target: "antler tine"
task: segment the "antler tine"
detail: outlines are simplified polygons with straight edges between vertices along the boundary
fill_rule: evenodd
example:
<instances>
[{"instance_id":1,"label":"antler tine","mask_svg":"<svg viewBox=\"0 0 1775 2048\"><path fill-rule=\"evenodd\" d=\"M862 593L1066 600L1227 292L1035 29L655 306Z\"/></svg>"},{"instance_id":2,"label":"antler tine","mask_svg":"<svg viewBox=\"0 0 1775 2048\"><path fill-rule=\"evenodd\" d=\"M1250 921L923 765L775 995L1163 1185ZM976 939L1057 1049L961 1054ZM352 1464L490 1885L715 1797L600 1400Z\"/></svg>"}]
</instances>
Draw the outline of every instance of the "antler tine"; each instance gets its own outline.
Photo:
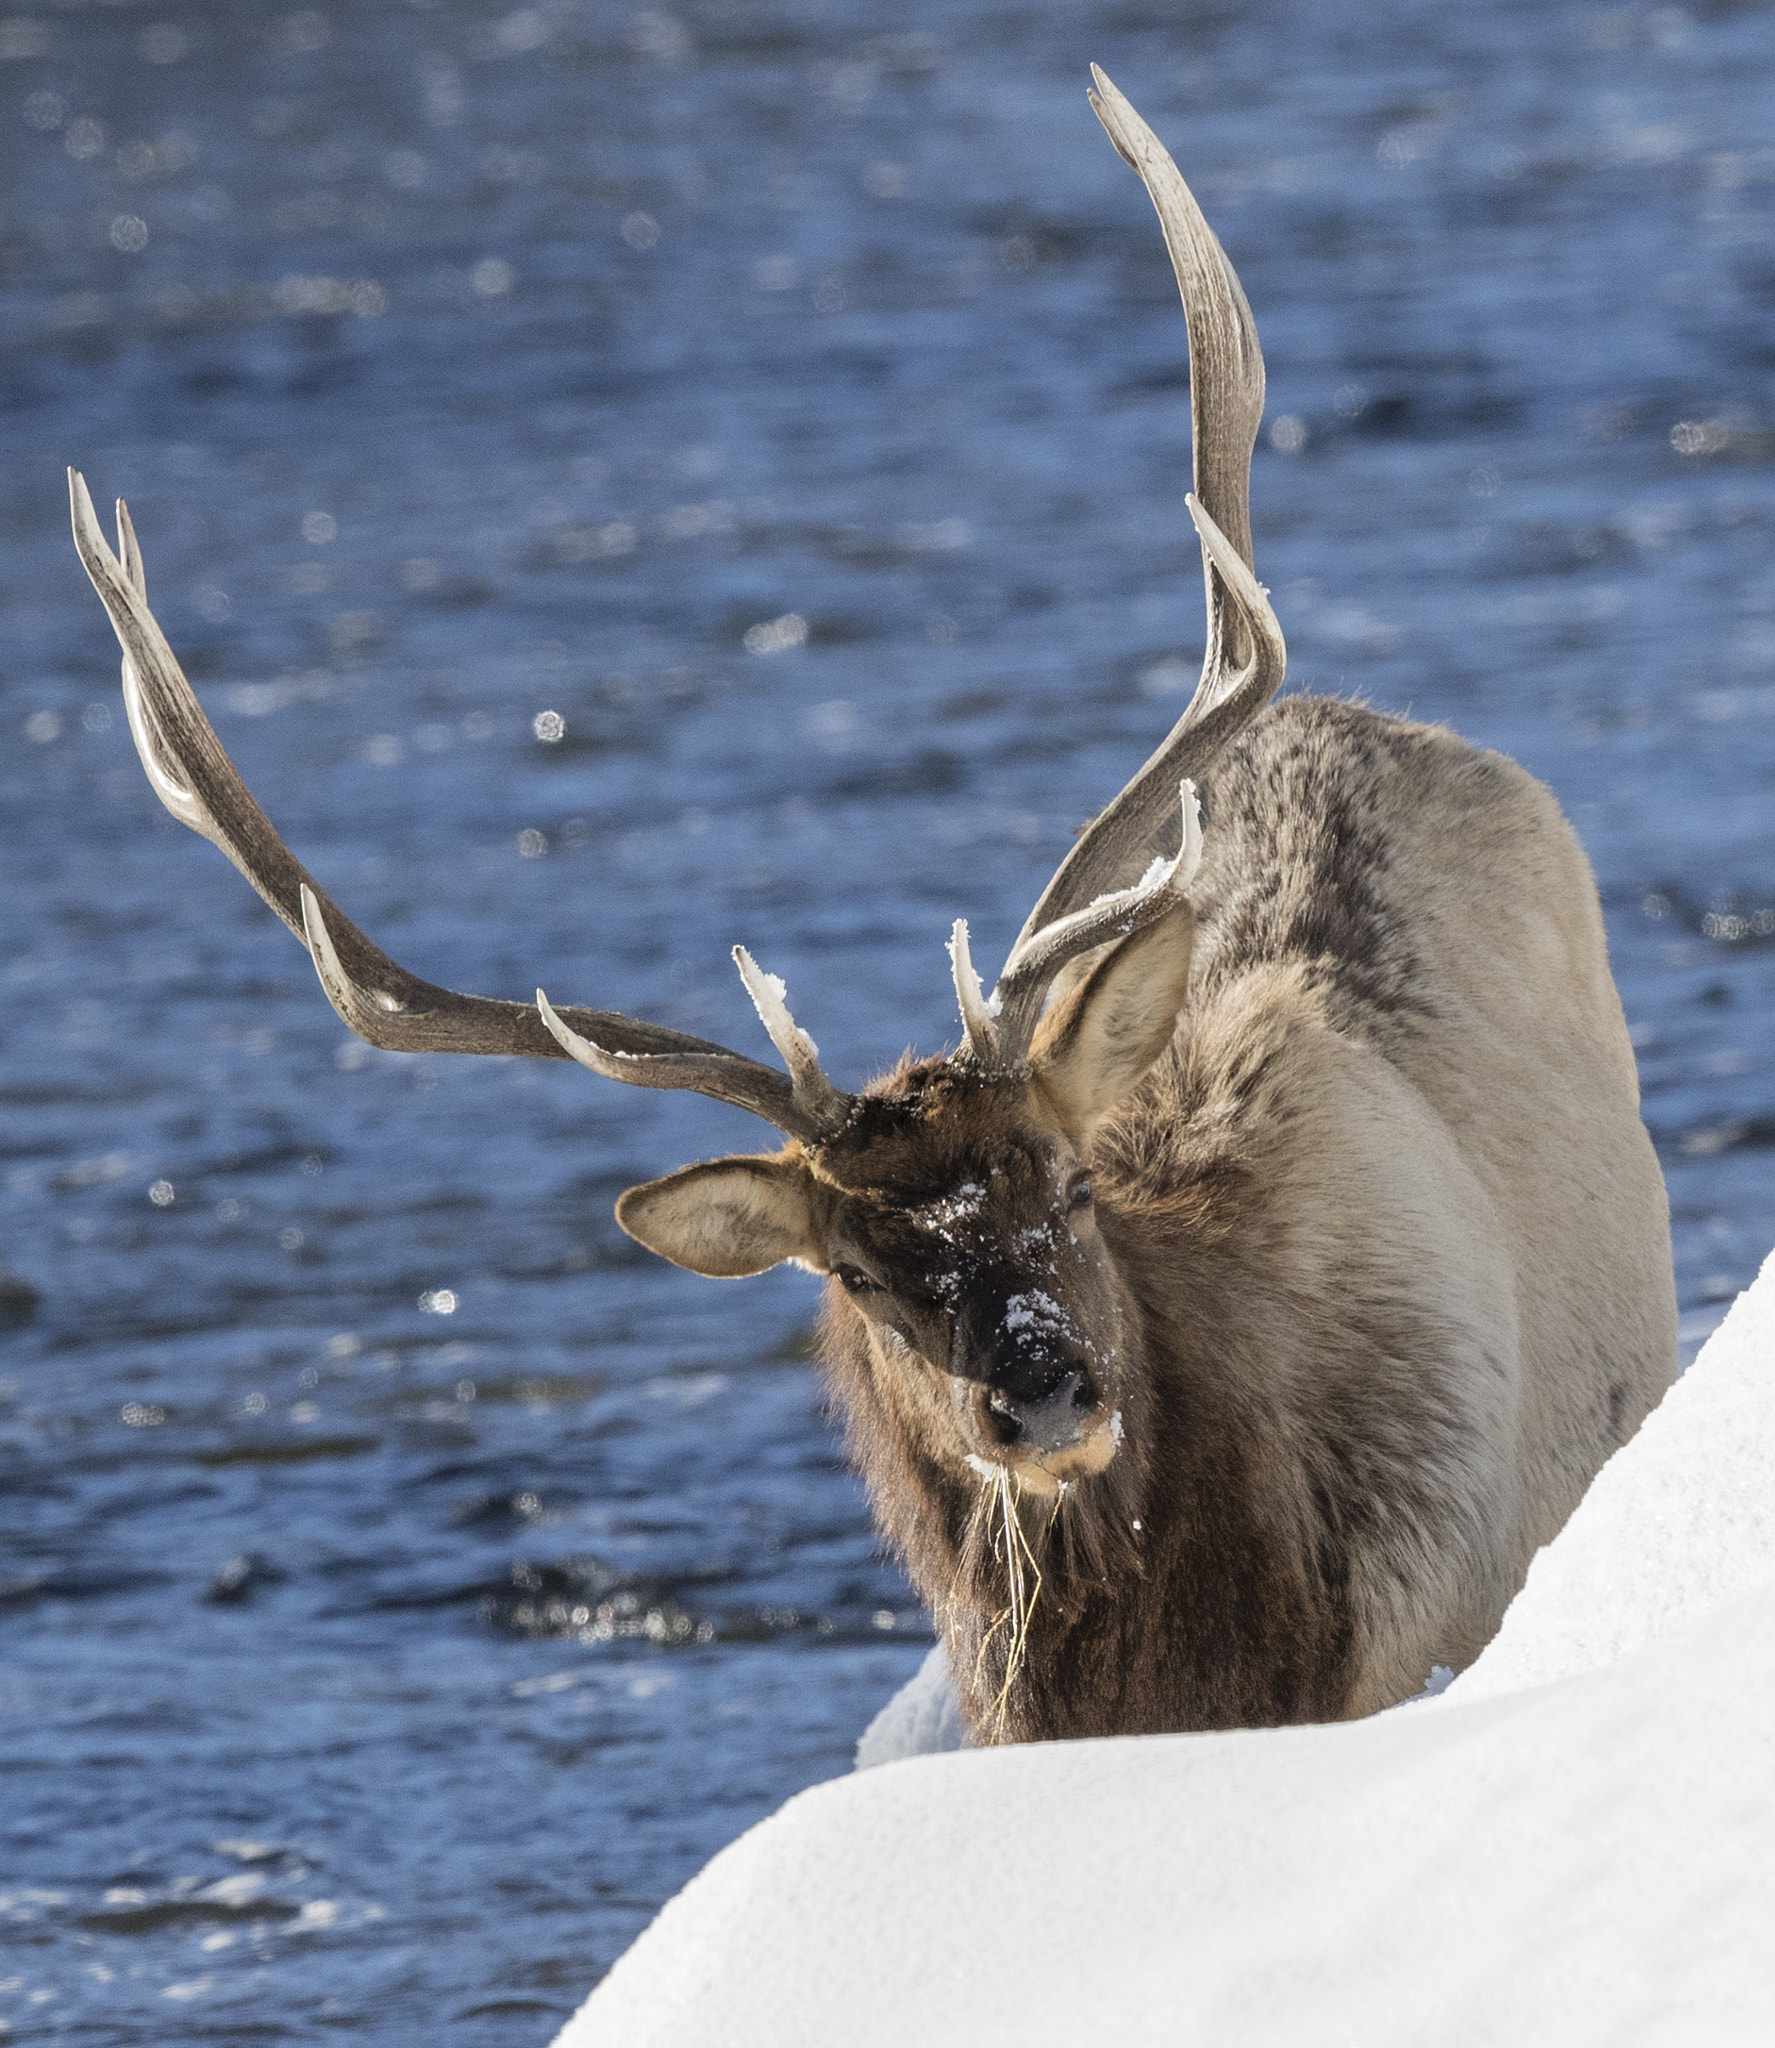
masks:
<instances>
[{"instance_id":1,"label":"antler tine","mask_svg":"<svg viewBox=\"0 0 1775 2048\"><path fill-rule=\"evenodd\" d=\"M119 552L124 570L132 586L145 604L147 598L145 568L138 540L125 501L120 498L114 502L119 540Z\"/></svg>"},{"instance_id":2,"label":"antler tine","mask_svg":"<svg viewBox=\"0 0 1775 2048\"><path fill-rule=\"evenodd\" d=\"M129 728L151 787L165 808L187 826L216 843L215 825L191 790L182 783L144 700L140 674L126 647L121 661L121 683ZM122 572L145 608L146 604L145 565L125 501L118 499L115 504ZM103 548L102 535L83 479L70 469L70 485L77 546L81 544L83 526L89 529L84 539Z\"/></svg>"},{"instance_id":3,"label":"antler tine","mask_svg":"<svg viewBox=\"0 0 1775 2048\"><path fill-rule=\"evenodd\" d=\"M118 503L119 555L108 547L83 478L69 470L71 514L76 546L123 649L122 681L131 730L151 786L171 814L220 848L310 952L328 999L350 1028L377 1046L390 1050L562 1058L578 1056L529 1004L458 994L411 975L377 947L318 888L257 805L217 737L149 607L141 552L125 505ZM783 1076L712 1042L607 1012L570 1008L553 1016L584 1043L595 1041L610 1061L648 1065L649 1085L694 1087L756 1113L796 1136L810 1120Z\"/></svg>"},{"instance_id":4,"label":"antler tine","mask_svg":"<svg viewBox=\"0 0 1775 2048\"><path fill-rule=\"evenodd\" d=\"M1180 786L1182 834L1178 853L1168 861L1159 857L1136 886L1106 896L1040 930L1015 948L994 993L999 1015L996 1061L1001 1066L1016 1067L1026 1056L1048 990L1066 963L1099 946L1128 936L1160 920L1184 900L1200 864L1203 843L1200 809L1194 784L1186 779Z\"/></svg>"},{"instance_id":5,"label":"antler tine","mask_svg":"<svg viewBox=\"0 0 1775 2048\"><path fill-rule=\"evenodd\" d=\"M972 965L968 927L965 920L956 919L948 945L955 988L964 1029L967 1055L981 1064L992 1065L999 1059L1000 1043L993 1008L984 994L980 977Z\"/></svg>"},{"instance_id":6,"label":"antler tine","mask_svg":"<svg viewBox=\"0 0 1775 2048\"><path fill-rule=\"evenodd\" d=\"M1183 300L1189 342L1195 493L1185 497L1202 546L1207 608L1207 632L1202 674L1189 704L1167 737L1069 851L1025 922L1006 967L1019 963L1019 986L1036 937L1127 882L1152 858L1178 781L1199 778L1281 685L1286 667L1286 644L1265 593L1250 570L1249 465L1264 402L1264 367L1255 324L1236 275L1172 159L1137 112L1098 67L1091 102L1120 155L1139 173L1158 214Z\"/></svg>"},{"instance_id":7,"label":"antler tine","mask_svg":"<svg viewBox=\"0 0 1775 2048\"><path fill-rule=\"evenodd\" d=\"M789 1071L796 1104L823 1136L829 1136L848 1121L855 1099L836 1089L821 1070L817 1046L809 1034L797 1026L787 1007L785 981L761 970L744 946L734 946L732 957L760 1018Z\"/></svg>"}]
</instances>

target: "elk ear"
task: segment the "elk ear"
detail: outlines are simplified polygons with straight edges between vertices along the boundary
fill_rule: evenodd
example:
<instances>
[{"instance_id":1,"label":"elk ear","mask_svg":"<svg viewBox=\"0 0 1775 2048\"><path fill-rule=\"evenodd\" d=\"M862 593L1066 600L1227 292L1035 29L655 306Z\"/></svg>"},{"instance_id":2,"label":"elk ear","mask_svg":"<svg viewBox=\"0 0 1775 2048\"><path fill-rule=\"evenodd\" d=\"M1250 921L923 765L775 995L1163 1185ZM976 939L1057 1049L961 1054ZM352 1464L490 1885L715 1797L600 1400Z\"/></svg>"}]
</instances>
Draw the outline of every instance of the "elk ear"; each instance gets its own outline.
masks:
<instances>
[{"instance_id":1,"label":"elk ear","mask_svg":"<svg viewBox=\"0 0 1775 2048\"><path fill-rule=\"evenodd\" d=\"M1119 943L1044 1019L1031 1053L1031 1066L1071 1137L1082 1143L1093 1125L1141 1080L1170 1043L1186 993L1196 924L1188 903Z\"/></svg>"},{"instance_id":2,"label":"elk ear","mask_svg":"<svg viewBox=\"0 0 1775 2048\"><path fill-rule=\"evenodd\" d=\"M734 1157L688 1167L667 1177L628 1189L616 1204L616 1221L631 1237L671 1262L709 1277L746 1277L788 1260L801 1260L824 1271L824 1261L810 1201L811 1177L795 1158Z\"/></svg>"}]
</instances>

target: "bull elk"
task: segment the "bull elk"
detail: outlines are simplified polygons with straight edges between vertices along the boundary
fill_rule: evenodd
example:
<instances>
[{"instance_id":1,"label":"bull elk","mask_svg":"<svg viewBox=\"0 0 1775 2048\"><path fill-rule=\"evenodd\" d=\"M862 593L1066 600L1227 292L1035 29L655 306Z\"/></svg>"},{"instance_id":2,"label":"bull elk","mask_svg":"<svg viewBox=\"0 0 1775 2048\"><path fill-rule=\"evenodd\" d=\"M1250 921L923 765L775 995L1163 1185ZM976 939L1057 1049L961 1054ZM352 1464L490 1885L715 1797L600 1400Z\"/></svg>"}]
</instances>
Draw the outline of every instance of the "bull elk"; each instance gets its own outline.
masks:
<instances>
[{"instance_id":1,"label":"bull elk","mask_svg":"<svg viewBox=\"0 0 1775 2048\"><path fill-rule=\"evenodd\" d=\"M747 1276L788 1260L824 1276L827 1369L880 1523L942 1630L972 1735L983 1742L1357 1717L1416 1692L1436 1663L1459 1669L1488 1641L1528 1565L1672 1378L1675 1312L1666 1209L1588 863L1550 793L1515 763L1439 730L1330 698L1276 697L1285 641L1253 566L1247 492L1265 373L1244 291L1169 155L1101 71L1091 104L1156 205L1188 321L1195 490L1186 500L1203 551L1208 630L1201 682L1168 738L1076 842L1031 912L989 998L958 920L949 945L962 1043L846 1094L827 1078L779 983L736 947L738 969L787 1071L619 1014L464 996L416 979L346 920L283 845L230 764L148 607L141 554L122 504L114 557L80 479L70 474L76 544L123 647L123 691L140 759L161 802L228 856L306 947L339 1016L379 1048L573 1058L611 1081L708 1093L773 1123L783 1149L699 1164L626 1192L616 1217L642 1245L705 1276Z\"/></svg>"}]
</instances>

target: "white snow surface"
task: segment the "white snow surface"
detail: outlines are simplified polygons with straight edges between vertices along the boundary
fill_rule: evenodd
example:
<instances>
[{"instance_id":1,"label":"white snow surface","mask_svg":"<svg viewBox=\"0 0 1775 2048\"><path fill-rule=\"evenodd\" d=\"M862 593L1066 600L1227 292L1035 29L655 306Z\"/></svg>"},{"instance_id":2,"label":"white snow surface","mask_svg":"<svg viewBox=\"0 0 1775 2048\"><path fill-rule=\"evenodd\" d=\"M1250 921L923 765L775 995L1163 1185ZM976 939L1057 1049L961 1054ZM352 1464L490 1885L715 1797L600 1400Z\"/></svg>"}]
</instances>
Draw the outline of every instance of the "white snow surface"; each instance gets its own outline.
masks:
<instances>
[{"instance_id":1,"label":"white snow surface","mask_svg":"<svg viewBox=\"0 0 1775 2048\"><path fill-rule=\"evenodd\" d=\"M1497 1636L1478 1661L1449 1688L1450 1701L1468 1702L1594 1670L1668 1633L1687 1618L1775 1581L1775 1252L1739 1299L1688 1370L1629 1444L1608 1462L1559 1537L1539 1553Z\"/></svg>"},{"instance_id":2,"label":"white snow surface","mask_svg":"<svg viewBox=\"0 0 1775 2048\"><path fill-rule=\"evenodd\" d=\"M1090 2042L1386 2048L1750 2047L1775 2042L1775 1470L1775 1256L1658 1412L1605 1470L1561 1536L1541 1554L1492 1647L1442 1695L1359 1723L1253 1732L1121 1739L918 1755L812 1788L731 1846L663 1910L558 2038L558 2048L936 2048ZM860 1765L906 1753L909 1726L943 1741L953 1709L937 1654L863 1738Z\"/></svg>"}]
</instances>

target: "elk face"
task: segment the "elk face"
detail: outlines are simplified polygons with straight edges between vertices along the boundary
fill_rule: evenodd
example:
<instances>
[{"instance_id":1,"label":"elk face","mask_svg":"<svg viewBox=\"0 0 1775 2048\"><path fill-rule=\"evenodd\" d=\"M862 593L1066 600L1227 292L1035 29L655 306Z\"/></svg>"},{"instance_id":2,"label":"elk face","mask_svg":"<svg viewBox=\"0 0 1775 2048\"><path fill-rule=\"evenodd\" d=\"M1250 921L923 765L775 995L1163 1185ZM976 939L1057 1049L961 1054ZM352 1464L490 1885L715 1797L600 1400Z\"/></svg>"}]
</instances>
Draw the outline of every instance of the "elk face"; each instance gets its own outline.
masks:
<instances>
[{"instance_id":1,"label":"elk face","mask_svg":"<svg viewBox=\"0 0 1775 2048\"><path fill-rule=\"evenodd\" d=\"M837 1300L864 1324L877 1386L941 1461L980 1470L1008 1467L1039 1492L1104 1470L1116 1453L1127 1309L1113 1253L1099 1228L1089 1169L1092 1138L1101 1121L1136 1087L1169 1043L1187 984L1194 920L1185 904L1119 944L1049 1013L1020 1072L992 1071L962 1056L909 1067L851 1105L843 1127L822 1143L793 1145L779 1155L711 1161L627 1192L617 1218L632 1236L674 1262L711 1276L739 1276L789 1259L830 1276Z\"/></svg>"},{"instance_id":2,"label":"elk face","mask_svg":"<svg viewBox=\"0 0 1775 2048\"><path fill-rule=\"evenodd\" d=\"M883 1109L894 1112L891 1125L856 1153L827 1163L821 1178L835 1188L823 1244L834 1284L866 1326L873 1372L925 1423L922 1433L939 1457L989 1471L1005 1465L1041 1492L1105 1468L1118 1442L1124 1314L1114 1263L1099 1231L1086 1159L1033 1087L955 1088L928 1068Z\"/></svg>"}]
</instances>

